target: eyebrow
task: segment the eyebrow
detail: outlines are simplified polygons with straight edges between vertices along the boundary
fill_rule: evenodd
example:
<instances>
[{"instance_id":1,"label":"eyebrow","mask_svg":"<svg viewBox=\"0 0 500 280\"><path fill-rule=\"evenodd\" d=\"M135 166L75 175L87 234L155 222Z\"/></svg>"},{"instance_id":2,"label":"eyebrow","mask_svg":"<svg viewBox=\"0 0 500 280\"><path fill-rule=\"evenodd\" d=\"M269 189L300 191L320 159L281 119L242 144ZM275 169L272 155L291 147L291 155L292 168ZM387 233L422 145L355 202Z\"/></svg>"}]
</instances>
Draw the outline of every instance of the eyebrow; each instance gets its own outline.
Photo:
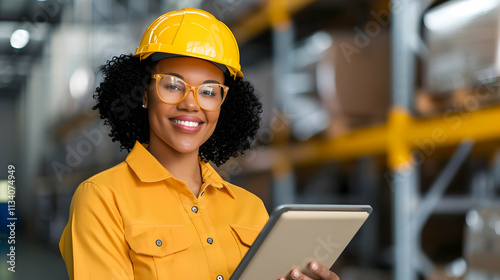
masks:
<instances>
[{"instance_id":1,"label":"eyebrow","mask_svg":"<svg viewBox=\"0 0 500 280\"><path fill-rule=\"evenodd\" d=\"M184 80L184 77L181 75L177 73L172 73L168 72L170 73L162 73L164 74L171 75L179 78L183 80ZM206 84L204 83L211 83L222 84L221 82L214 80L206 80L202 83Z\"/></svg>"}]
</instances>

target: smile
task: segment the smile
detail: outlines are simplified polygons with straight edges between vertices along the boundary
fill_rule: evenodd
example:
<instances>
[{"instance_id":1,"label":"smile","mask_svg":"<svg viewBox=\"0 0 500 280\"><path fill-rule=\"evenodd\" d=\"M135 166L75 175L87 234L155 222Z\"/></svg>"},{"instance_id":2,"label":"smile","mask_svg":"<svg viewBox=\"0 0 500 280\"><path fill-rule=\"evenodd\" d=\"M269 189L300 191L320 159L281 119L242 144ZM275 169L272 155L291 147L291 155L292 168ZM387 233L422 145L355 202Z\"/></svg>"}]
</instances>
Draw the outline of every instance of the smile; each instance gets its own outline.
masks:
<instances>
[{"instance_id":1,"label":"smile","mask_svg":"<svg viewBox=\"0 0 500 280\"><path fill-rule=\"evenodd\" d=\"M188 121L184 121L173 119L171 119L171 121L177 124L190 127L196 127L200 125L202 123Z\"/></svg>"}]
</instances>

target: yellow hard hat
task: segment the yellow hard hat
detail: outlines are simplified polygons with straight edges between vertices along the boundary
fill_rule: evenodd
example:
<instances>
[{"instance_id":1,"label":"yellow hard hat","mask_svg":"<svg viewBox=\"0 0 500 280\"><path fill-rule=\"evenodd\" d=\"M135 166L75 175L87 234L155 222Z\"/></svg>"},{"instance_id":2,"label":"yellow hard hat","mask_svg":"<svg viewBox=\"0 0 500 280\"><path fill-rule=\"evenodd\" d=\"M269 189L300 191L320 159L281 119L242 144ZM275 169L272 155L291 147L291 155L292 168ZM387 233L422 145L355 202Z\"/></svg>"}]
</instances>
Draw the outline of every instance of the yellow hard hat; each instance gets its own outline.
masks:
<instances>
[{"instance_id":1,"label":"yellow hard hat","mask_svg":"<svg viewBox=\"0 0 500 280\"><path fill-rule=\"evenodd\" d=\"M159 17L148 27L143 36L139 46L136 50L134 56L138 56L142 60L155 53L163 53L175 56L188 56L203 59L226 67L232 76L243 77L241 70L238 45L234 36L228 27L209 13L200 9L188 8L167 13Z\"/></svg>"}]
</instances>

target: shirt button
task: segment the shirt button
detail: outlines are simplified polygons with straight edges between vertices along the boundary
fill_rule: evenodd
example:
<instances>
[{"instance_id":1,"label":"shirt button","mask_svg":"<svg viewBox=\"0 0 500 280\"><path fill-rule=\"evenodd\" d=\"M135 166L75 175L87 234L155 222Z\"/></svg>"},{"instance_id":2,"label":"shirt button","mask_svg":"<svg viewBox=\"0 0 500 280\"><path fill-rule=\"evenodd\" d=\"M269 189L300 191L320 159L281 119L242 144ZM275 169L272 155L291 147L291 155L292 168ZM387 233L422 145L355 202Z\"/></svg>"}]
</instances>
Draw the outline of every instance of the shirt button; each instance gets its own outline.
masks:
<instances>
[{"instance_id":1,"label":"shirt button","mask_svg":"<svg viewBox=\"0 0 500 280\"><path fill-rule=\"evenodd\" d=\"M203 193L202 191L201 196L204 196L204 192Z\"/></svg>"},{"instance_id":2,"label":"shirt button","mask_svg":"<svg viewBox=\"0 0 500 280\"><path fill-rule=\"evenodd\" d=\"M156 241L156 245L159 247L163 246L162 245L162 241L159 239L157 240Z\"/></svg>"},{"instance_id":3,"label":"shirt button","mask_svg":"<svg viewBox=\"0 0 500 280\"><path fill-rule=\"evenodd\" d=\"M218 275L216 279L217 280L223 280L224 279L222 275Z\"/></svg>"},{"instance_id":4,"label":"shirt button","mask_svg":"<svg viewBox=\"0 0 500 280\"><path fill-rule=\"evenodd\" d=\"M213 243L213 239L212 238L208 238L207 241L210 245L211 244Z\"/></svg>"},{"instance_id":5,"label":"shirt button","mask_svg":"<svg viewBox=\"0 0 500 280\"><path fill-rule=\"evenodd\" d=\"M197 213L198 212L198 208L195 206L194 205L191 209L192 212Z\"/></svg>"}]
</instances>

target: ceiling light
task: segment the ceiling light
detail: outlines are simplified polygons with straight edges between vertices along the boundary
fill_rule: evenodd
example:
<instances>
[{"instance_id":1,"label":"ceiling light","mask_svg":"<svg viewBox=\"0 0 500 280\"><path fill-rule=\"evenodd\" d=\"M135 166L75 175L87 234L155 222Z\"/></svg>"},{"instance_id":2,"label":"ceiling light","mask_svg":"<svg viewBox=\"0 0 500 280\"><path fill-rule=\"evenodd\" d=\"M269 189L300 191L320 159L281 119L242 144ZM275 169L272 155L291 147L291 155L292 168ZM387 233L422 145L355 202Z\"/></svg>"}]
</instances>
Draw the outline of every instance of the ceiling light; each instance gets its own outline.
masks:
<instances>
[{"instance_id":1,"label":"ceiling light","mask_svg":"<svg viewBox=\"0 0 500 280\"><path fill-rule=\"evenodd\" d=\"M30 38L29 32L23 29L16 29L12 34L10 38L10 43L13 48L17 49L21 49L25 47L28 43Z\"/></svg>"},{"instance_id":2,"label":"ceiling light","mask_svg":"<svg viewBox=\"0 0 500 280\"><path fill-rule=\"evenodd\" d=\"M91 91L91 87L93 86L94 82L94 73L88 68L83 66L76 69L71 76L69 81L70 93L73 98L77 99L81 98Z\"/></svg>"},{"instance_id":3,"label":"ceiling light","mask_svg":"<svg viewBox=\"0 0 500 280\"><path fill-rule=\"evenodd\" d=\"M8 194L8 181L6 180L0 180L0 203L6 203L9 201Z\"/></svg>"},{"instance_id":4,"label":"ceiling light","mask_svg":"<svg viewBox=\"0 0 500 280\"><path fill-rule=\"evenodd\" d=\"M427 28L435 31L439 30L443 31L456 28L467 24L470 20L489 12L500 4L500 0L458 0L445 3L428 12L424 17L424 23Z\"/></svg>"}]
</instances>

